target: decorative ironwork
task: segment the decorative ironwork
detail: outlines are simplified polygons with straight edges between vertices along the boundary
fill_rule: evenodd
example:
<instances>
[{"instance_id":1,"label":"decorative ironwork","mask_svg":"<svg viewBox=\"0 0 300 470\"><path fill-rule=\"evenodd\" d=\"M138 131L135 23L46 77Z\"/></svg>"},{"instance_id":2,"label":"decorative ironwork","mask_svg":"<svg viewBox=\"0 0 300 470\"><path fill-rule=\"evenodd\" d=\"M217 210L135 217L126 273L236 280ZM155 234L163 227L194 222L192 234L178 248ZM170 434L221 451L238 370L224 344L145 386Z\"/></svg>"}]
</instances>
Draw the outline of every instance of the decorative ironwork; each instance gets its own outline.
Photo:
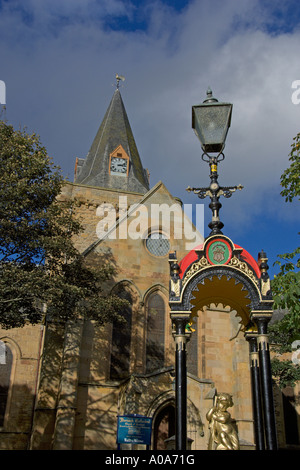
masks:
<instances>
[{"instance_id":1,"label":"decorative ironwork","mask_svg":"<svg viewBox=\"0 0 300 470\"><path fill-rule=\"evenodd\" d=\"M211 183L209 187L192 188L189 186L186 190L195 194L201 199L203 199L208 196L211 200L209 206L212 211L212 221L208 225L211 230L210 235L222 234L221 230L224 225L220 220L219 216L219 212L222 206L222 205L219 201L220 196L224 196L226 198L230 198L236 190L242 190L243 186L240 184L236 186L228 187L223 187L219 185L218 181L217 164L220 160L218 155L218 157L207 157L210 159L205 161L209 162L210 166L210 173Z\"/></svg>"},{"instance_id":2,"label":"decorative ironwork","mask_svg":"<svg viewBox=\"0 0 300 470\"><path fill-rule=\"evenodd\" d=\"M116 87L118 90L120 86L120 81L124 81L123 82L125 81L125 77L121 75L117 74L116 73L116 78L117 82Z\"/></svg>"}]
</instances>

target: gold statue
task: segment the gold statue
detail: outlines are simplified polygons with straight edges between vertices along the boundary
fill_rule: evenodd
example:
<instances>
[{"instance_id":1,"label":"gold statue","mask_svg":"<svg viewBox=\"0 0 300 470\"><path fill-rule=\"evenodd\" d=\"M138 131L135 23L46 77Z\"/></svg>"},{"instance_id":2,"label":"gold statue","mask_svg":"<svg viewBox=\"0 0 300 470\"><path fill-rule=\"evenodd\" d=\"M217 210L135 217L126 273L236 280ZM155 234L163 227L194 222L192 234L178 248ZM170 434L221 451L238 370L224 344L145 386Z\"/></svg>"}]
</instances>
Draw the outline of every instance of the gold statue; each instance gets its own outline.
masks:
<instances>
[{"instance_id":1,"label":"gold statue","mask_svg":"<svg viewBox=\"0 0 300 470\"><path fill-rule=\"evenodd\" d=\"M207 413L206 417L209 422L209 427L211 433L209 443L209 450L239 450L239 443L238 436L236 431L230 414L226 409L233 406L232 396L227 393L219 393L216 398L216 404Z\"/></svg>"}]
</instances>

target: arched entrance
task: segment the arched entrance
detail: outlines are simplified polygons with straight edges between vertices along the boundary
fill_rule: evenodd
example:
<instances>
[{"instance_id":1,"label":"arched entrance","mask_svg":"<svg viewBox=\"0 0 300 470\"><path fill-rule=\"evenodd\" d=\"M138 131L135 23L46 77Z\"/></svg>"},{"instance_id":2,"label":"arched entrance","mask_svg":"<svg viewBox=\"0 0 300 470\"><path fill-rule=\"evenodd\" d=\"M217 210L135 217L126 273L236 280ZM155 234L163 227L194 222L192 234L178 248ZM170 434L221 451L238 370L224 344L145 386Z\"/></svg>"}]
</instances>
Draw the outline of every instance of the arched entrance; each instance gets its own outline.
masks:
<instances>
[{"instance_id":1,"label":"arched entrance","mask_svg":"<svg viewBox=\"0 0 300 470\"><path fill-rule=\"evenodd\" d=\"M200 310L212 303L219 303L227 305L236 310L241 320L241 324L245 337L249 342L250 347L254 426L256 445L257 449L277 449L269 350L267 332L267 325L272 316L272 307L273 303L268 272L267 259L264 252L260 253L258 263L253 259L251 255L239 246L234 244L229 238L219 234L210 237L205 240L204 244L193 250L179 264L176 258L176 253L171 253L169 258L171 275L169 304L171 309L170 313L174 328L174 335L176 346L176 367L177 379L176 402L177 446L183 450L186 443L186 423L182 417L186 416L186 344L190 335L186 330L186 326Z\"/></svg>"},{"instance_id":2,"label":"arched entrance","mask_svg":"<svg viewBox=\"0 0 300 470\"><path fill-rule=\"evenodd\" d=\"M175 435L175 409L174 404L168 404L163 408L159 411L155 418L153 429L153 450L166 450L167 448L165 441L171 437Z\"/></svg>"}]
</instances>

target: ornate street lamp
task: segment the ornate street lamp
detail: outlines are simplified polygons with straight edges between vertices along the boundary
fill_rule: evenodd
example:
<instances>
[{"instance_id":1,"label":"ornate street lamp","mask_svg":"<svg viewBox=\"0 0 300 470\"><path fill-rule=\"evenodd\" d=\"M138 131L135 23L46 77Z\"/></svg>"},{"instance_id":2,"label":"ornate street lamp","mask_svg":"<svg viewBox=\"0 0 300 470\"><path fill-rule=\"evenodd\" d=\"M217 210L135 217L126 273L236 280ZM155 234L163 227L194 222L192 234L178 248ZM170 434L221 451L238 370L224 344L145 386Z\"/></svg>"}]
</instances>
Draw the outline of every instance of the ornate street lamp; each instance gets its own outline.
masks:
<instances>
[{"instance_id":1,"label":"ornate street lamp","mask_svg":"<svg viewBox=\"0 0 300 470\"><path fill-rule=\"evenodd\" d=\"M232 108L232 104L228 103L220 103L217 99L213 97L210 87L207 91L207 98L199 105L192 106L192 127L200 141L204 154L215 153L221 155L225 146L225 142L231 122Z\"/></svg>"},{"instance_id":2,"label":"ornate street lamp","mask_svg":"<svg viewBox=\"0 0 300 470\"><path fill-rule=\"evenodd\" d=\"M208 225L211 230L210 235L222 234L221 230L224 225L220 220L219 215L219 211L222 206L219 200L221 194L228 199L237 189L241 190L244 186L240 185L231 187L223 187L219 186L218 179L217 164L225 158L223 151L225 146L225 142L231 122L232 108L232 104L219 102L216 98L213 97L210 87L207 92L207 97L201 105L192 106L192 127L200 141L203 152L202 159L210 164L210 173L211 183L209 187L203 188L194 188L188 187L187 191L196 193L199 198L203 199L208 195L211 199L209 206L212 211L212 220Z\"/></svg>"},{"instance_id":3,"label":"ornate street lamp","mask_svg":"<svg viewBox=\"0 0 300 470\"><path fill-rule=\"evenodd\" d=\"M188 191L192 191L197 194L200 199L210 195L211 201L209 206L213 213L212 220L209 226L211 229L211 235L217 234L221 234L222 223L219 219L219 210L221 206L219 199L220 196L230 197L233 191L241 187L228 188L220 187L218 183L217 163L223 160L224 156L223 152L226 138L231 121L232 104L228 103L219 103L217 99L212 96L212 92L209 88L207 92L207 97L202 104L192 107L192 126L201 143L203 152L202 159L210 164L210 173L211 183L209 188L187 188ZM175 391L176 405L176 450L186 450L187 440L187 424L186 420L187 406L187 393L186 344L189 339L189 335L186 331L186 325L191 314L180 311L172 313L171 317L175 327L174 335L176 346L175 356L176 372L176 387ZM171 277L173 281L179 282L177 261L170 256Z\"/></svg>"},{"instance_id":4,"label":"ornate street lamp","mask_svg":"<svg viewBox=\"0 0 300 470\"><path fill-rule=\"evenodd\" d=\"M258 330L249 328L247 337L250 343L252 375L256 445L259 450L264 449L264 438L267 450L275 450L277 445L276 438L276 426L272 392L272 381L267 330L267 325L272 315L272 306L273 302L268 273L267 259L265 253L261 251L259 258L261 292L257 293L256 275L253 282L255 295L250 304L250 318L255 324ZM244 275L242 268L238 268L236 273L232 273L233 268L224 266L222 270L217 261L214 266L208 267L204 264L200 267L201 250L196 250L199 256L198 261L193 263L193 270L189 271L190 277L180 276L180 266L177 261L176 252L169 254L170 274L170 298L169 302L171 309L170 315L173 326L173 334L175 341L175 366L176 372L175 383L176 423L176 450L186 450L187 444L187 370L186 366L187 354L186 346L191 334L186 328L191 316L191 299L196 299L193 295L197 289L197 277L195 273L199 272L199 282L204 283L206 277L218 275L222 272L243 283ZM202 104L192 107L192 126L200 141L203 152L202 159L210 164L210 186L205 188L186 188L196 194L202 199L209 195L211 201L209 206L212 211L212 220L208 225L212 231L205 241L206 251L206 261L209 257L207 247L212 243L217 240L222 242L221 231L223 224L218 217L221 206L219 199L221 195L228 198L238 189L243 189L241 185L230 187L221 187L218 182L217 163L225 159L224 150L226 137L231 123L232 105L228 103L219 103L212 95L210 88L207 93L207 97ZM246 281L250 299L253 286ZM214 270L217 264L219 270ZM218 235L209 240L214 235Z\"/></svg>"}]
</instances>

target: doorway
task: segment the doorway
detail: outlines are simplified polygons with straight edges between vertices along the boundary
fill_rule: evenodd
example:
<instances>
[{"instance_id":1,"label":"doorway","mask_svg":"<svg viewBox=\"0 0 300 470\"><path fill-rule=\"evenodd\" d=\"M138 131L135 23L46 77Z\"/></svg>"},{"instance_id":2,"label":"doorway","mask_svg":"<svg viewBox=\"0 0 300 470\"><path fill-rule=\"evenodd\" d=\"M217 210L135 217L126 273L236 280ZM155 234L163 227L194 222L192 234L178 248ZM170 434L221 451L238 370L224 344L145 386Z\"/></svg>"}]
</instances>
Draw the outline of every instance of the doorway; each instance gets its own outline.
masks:
<instances>
[{"instance_id":1,"label":"doorway","mask_svg":"<svg viewBox=\"0 0 300 470\"><path fill-rule=\"evenodd\" d=\"M165 440L175 435L175 407L170 404L165 407L160 411L156 417L154 424L154 435L153 450L166 450L167 448Z\"/></svg>"}]
</instances>

